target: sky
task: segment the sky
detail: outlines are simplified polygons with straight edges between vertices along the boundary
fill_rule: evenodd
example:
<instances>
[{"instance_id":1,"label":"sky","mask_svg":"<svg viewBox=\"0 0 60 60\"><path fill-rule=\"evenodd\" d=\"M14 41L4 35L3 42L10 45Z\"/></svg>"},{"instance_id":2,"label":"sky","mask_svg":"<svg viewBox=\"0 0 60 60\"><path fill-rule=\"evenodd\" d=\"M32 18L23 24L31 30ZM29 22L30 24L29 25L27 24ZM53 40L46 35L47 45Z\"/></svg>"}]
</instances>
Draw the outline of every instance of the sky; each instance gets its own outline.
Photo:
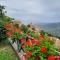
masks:
<instances>
[{"instance_id":1,"label":"sky","mask_svg":"<svg viewBox=\"0 0 60 60\"><path fill-rule=\"evenodd\" d=\"M20 20L24 22L25 23L31 23L29 22L36 23L49 23L56 22L60 22L60 0L0 0L0 4L6 6L7 15L12 17L18 20Z\"/></svg>"}]
</instances>

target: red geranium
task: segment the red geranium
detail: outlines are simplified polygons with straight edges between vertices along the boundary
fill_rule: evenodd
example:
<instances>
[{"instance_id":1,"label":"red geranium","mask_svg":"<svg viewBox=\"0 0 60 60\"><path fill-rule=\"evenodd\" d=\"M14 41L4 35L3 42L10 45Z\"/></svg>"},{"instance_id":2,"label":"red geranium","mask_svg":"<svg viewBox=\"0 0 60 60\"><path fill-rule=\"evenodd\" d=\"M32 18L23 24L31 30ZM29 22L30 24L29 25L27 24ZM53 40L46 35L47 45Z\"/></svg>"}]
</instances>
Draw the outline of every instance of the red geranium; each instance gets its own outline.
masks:
<instances>
[{"instance_id":1,"label":"red geranium","mask_svg":"<svg viewBox=\"0 0 60 60\"><path fill-rule=\"evenodd\" d=\"M21 41L19 42L24 43L25 41L25 39L23 38L19 40Z\"/></svg>"},{"instance_id":2,"label":"red geranium","mask_svg":"<svg viewBox=\"0 0 60 60\"><path fill-rule=\"evenodd\" d=\"M36 40L32 40L32 43L36 43Z\"/></svg>"},{"instance_id":3,"label":"red geranium","mask_svg":"<svg viewBox=\"0 0 60 60\"><path fill-rule=\"evenodd\" d=\"M48 60L55 60L55 56L48 56Z\"/></svg>"},{"instance_id":4,"label":"red geranium","mask_svg":"<svg viewBox=\"0 0 60 60\"><path fill-rule=\"evenodd\" d=\"M48 49L45 47L44 47L40 49L40 52L45 53L47 53Z\"/></svg>"},{"instance_id":5,"label":"red geranium","mask_svg":"<svg viewBox=\"0 0 60 60\"><path fill-rule=\"evenodd\" d=\"M28 46L32 46L32 42L31 41L27 41L26 44Z\"/></svg>"},{"instance_id":6,"label":"red geranium","mask_svg":"<svg viewBox=\"0 0 60 60\"><path fill-rule=\"evenodd\" d=\"M23 44L22 46L23 50L25 47Z\"/></svg>"},{"instance_id":7,"label":"red geranium","mask_svg":"<svg viewBox=\"0 0 60 60\"><path fill-rule=\"evenodd\" d=\"M13 33L9 31L10 32L8 32L5 34L10 37L14 34Z\"/></svg>"},{"instance_id":8,"label":"red geranium","mask_svg":"<svg viewBox=\"0 0 60 60\"><path fill-rule=\"evenodd\" d=\"M26 56L31 57L32 56L32 52L28 52L27 51Z\"/></svg>"},{"instance_id":9,"label":"red geranium","mask_svg":"<svg viewBox=\"0 0 60 60\"><path fill-rule=\"evenodd\" d=\"M7 25L6 23L4 27L8 30L12 30L13 28L13 24L9 23L7 23Z\"/></svg>"},{"instance_id":10,"label":"red geranium","mask_svg":"<svg viewBox=\"0 0 60 60\"><path fill-rule=\"evenodd\" d=\"M36 42L36 45L39 46L40 46L40 42Z\"/></svg>"}]
</instances>

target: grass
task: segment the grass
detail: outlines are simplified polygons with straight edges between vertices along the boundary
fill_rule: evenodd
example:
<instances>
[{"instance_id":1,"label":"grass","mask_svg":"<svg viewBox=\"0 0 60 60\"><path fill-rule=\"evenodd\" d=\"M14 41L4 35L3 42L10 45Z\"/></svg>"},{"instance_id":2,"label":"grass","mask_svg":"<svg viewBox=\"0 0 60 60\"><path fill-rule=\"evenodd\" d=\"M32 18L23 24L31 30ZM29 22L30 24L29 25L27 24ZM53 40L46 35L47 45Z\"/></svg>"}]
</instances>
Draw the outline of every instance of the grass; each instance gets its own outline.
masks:
<instances>
[{"instance_id":1,"label":"grass","mask_svg":"<svg viewBox=\"0 0 60 60\"><path fill-rule=\"evenodd\" d=\"M18 59L15 53L12 49L10 45L4 43L0 43L0 60L18 60Z\"/></svg>"}]
</instances>

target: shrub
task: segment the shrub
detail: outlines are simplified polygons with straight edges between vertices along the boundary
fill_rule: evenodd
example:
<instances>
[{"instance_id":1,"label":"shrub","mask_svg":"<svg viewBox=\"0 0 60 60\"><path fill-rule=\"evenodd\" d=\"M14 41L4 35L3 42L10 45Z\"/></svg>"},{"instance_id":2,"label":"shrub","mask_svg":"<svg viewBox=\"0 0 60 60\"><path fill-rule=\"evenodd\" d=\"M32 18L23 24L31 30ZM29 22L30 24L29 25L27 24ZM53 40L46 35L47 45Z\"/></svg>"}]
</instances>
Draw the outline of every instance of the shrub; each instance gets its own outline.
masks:
<instances>
[{"instance_id":1,"label":"shrub","mask_svg":"<svg viewBox=\"0 0 60 60\"><path fill-rule=\"evenodd\" d=\"M6 40L7 39L6 32L8 30L5 29L3 24L1 22L0 24L0 43L2 40Z\"/></svg>"},{"instance_id":2,"label":"shrub","mask_svg":"<svg viewBox=\"0 0 60 60\"><path fill-rule=\"evenodd\" d=\"M22 24L21 28L24 33L27 33L29 31L28 27L23 24Z\"/></svg>"}]
</instances>

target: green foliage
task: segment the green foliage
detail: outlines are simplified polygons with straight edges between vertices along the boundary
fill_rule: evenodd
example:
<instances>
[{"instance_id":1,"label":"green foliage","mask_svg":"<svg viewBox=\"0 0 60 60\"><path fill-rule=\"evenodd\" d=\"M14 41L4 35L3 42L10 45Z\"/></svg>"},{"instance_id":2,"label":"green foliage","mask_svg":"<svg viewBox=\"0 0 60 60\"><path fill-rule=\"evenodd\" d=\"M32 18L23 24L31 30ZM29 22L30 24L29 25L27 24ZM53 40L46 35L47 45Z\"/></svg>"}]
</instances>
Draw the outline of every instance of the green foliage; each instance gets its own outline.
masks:
<instances>
[{"instance_id":1,"label":"green foliage","mask_svg":"<svg viewBox=\"0 0 60 60\"><path fill-rule=\"evenodd\" d=\"M22 24L21 28L24 33L28 33L29 30L28 27L23 24Z\"/></svg>"},{"instance_id":2,"label":"green foliage","mask_svg":"<svg viewBox=\"0 0 60 60\"><path fill-rule=\"evenodd\" d=\"M18 33L20 32L15 32L12 37L13 42L14 41L19 40L22 38L26 38L27 35L23 33L23 34Z\"/></svg>"},{"instance_id":3,"label":"green foliage","mask_svg":"<svg viewBox=\"0 0 60 60\"><path fill-rule=\"evenodd\" d=\"M40 33L42 35L48 34L42 30Z\"/></svg>"},{"instance_id":4,"label":"green foliage","mask_svg":"<svg viewBox=\"0 0 60 60\"><path fill-rule=\"evenodd\" d=\"M58 51L56 47L55 49L55 46L52 44L50 44L52 43L47 41L48 37L49 36L45 33L41 35L44 35L44 37L42 41L43 42L39 42L41 41L39 40L36 41L41 43L39 46L35 45L35 43L33 44L31 39L31 42L33 47L29 46L25 46L24 50L25 54L27 52L32 52L32 56L28 57L28 60L34 60L32 59L38 56L42 59L40 60L47 60L48 55L49 56L53 56L51 55L56 56L60 55L56 52ZM40 49L42 48L47 48L47 52L45 53L41 52ZM30 35L35 38L35 33L34 32L30 32Z\"/></svg>"},{"instance_id":5,"label":"green foliage","mask_svg":"<svg viewBox=\"0 0 60 60\"><path fill-rule=\"evenodd\" d=\"M21 36L20 33L16 32L15 32L12 37L13 42L14 41L19 40Z\"/></svg>"},{"instance_id":6,"label":"green foliage","mask_svg":"<svg viewBox=\"0 0 60 60\"><path fill-rule=\"evenodd\" d=\"M3 21L3 23L11 23L12 22L12 18L7 16L4 16Z\"/></svg>"},{"instance_id":7,"label":"green foliage","mask_svg":"<svg viewBox=\"0 0 60 60\"><path fill-rule=\"evenodd\" d=\"M32 31L30 31L30 35L35 38L39 38L41 36L36 33Z\"/></svg>"},{"instance_id":8,"label":"green foliage","mask_svg":"<svg viewBox=\"0 0 60 60\"><path fill-rule=\"evenodd\" d=\"M0 43L2 40L6 40L7 39L6 32L8 30L5 29L3 24L1 22L0 24Z\"/></svg>"},{"instance_id":9,"label":"green foliage","mask_svg":"<svg viewBox=\"0 0 60 60\"><path fill-rule=\"evenodd\" d=\"M5 10L4 12L5 6L0 5L0 22L5 23L7 23L12 22L13 18L11 18L5 15Z\"/></svg>"},{"instance_id":10,"label":"green foliage","mask_svg":"<svg viewBox=\"0 0 60 60\"><path fill-rule=\"evenodd\" d=\"M0 19L3 19L4 13L5 6L0 5Z\"/></svg>"}]
</instances>

